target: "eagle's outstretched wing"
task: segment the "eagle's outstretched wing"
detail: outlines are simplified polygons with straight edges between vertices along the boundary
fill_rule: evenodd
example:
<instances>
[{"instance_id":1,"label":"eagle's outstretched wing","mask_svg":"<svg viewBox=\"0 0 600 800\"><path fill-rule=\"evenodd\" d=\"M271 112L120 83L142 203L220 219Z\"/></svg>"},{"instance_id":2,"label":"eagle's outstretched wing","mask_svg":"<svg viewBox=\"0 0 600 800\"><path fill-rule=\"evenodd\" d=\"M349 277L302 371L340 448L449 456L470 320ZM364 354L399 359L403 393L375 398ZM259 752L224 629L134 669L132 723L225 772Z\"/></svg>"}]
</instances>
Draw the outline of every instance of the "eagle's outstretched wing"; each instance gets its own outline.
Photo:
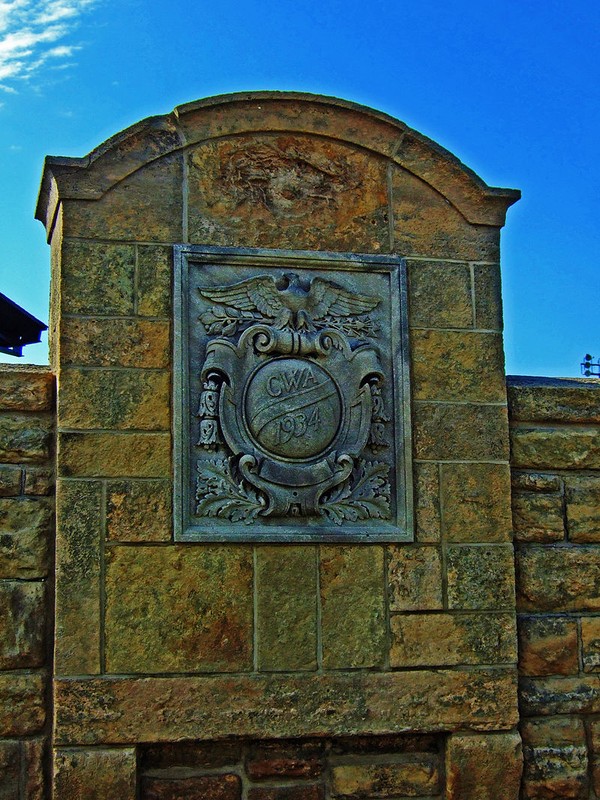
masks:
<instances>
[{"instance_id":1,"label":"eagle's outstretched wing","mask_svg":"<svg viewBox=\"0 0 600 800\"><path fill-rule=\"evenodd\" d=\"M282 293L278 290L274 279L269 276L258 276L229 286L199 289L200 294L211 301L243 311L253 311L257 310L266 317L275 317L286 307L282 301Z\"/></svg>"},{"instance_id":2,"label":"eagle's outstretched wing","mask_svg":"<svg viewBox=\"0 0 600 800\"><path fill-rule=\"evenodd\" d=\"M336 284L316 277L311 283L307 305L307 309L314 320L320 320L328 314L343 316L359 315L372 310L379 304L380 299L370 296L355 294Z\"/></svg>"}]
</instances>

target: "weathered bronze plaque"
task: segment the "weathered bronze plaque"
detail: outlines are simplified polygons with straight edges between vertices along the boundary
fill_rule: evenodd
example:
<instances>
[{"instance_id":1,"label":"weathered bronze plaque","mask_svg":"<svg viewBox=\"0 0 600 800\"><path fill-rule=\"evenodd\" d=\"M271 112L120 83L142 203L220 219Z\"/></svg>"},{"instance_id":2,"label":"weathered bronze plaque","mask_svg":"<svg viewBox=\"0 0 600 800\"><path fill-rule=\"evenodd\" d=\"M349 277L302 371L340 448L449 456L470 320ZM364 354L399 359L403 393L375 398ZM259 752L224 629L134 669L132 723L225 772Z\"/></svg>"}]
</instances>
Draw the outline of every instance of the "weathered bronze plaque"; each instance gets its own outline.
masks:
<instances>
[{"instance_id":1,"label":"weathered bronze plaque","mask_svg":"<svg viewBox=\"0 0 600 800\"><path fill-rule=\"evenodd\" d=\"M175 538L190 541L403 541L412 539L412 501L405 267L399 257L178 246L176 252L174 361L175 473Z\"/></svg>"}]
</instances>

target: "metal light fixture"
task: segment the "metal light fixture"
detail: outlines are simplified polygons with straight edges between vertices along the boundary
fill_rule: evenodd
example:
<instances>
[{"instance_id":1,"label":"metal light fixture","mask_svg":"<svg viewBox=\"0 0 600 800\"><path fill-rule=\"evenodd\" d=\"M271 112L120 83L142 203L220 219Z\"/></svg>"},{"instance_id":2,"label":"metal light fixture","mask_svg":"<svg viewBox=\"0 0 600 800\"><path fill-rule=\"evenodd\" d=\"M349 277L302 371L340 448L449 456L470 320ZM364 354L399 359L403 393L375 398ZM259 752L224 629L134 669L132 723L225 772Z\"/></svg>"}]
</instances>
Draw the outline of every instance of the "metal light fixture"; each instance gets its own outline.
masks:
<instances>
[{"instance_id":1,"label":"metal light fixture","mask_svg":"<svg viewBox=\"0 0 600 800\"><path fill-rule=\"evenodd\" d=\"M585 354L583 360L580 365L582 374L587 377L593 376L594 377L600 376L600 358L596 359L590 354Z\"/></svg>"}]
</instances>

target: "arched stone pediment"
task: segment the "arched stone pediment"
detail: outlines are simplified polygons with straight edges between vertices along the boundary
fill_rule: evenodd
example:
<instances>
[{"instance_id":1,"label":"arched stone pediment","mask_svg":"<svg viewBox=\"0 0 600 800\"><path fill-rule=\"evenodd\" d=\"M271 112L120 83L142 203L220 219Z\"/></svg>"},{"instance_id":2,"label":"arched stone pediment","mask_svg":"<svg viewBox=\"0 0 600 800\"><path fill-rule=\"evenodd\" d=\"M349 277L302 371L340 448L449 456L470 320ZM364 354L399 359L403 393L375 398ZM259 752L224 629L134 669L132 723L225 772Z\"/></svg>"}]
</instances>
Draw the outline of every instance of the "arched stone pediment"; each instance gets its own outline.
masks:
<instances>
[{"instance_id":1,"label":"arched stone pediment","mask_svg":"<svg viewBox=\"0 0 600 800\"><path fill-rule=\"evenodd\" d=\"M503 226L507 208L521 196L517 190L488 187L478 176L444 148L399 121L369 108L334 98L291 92L250 92L213 97L178 106L170 114L147 118L108 139L84 158L47 157L36 214L50 232L59 201L99 201L126 181L133 208L140 198L136 187L142 180L139 172L161 172L162 193L177 195L191 171L212 168L206 156L211 150L221 165L229 159L229 168L215 176L215 190L231 187L238 167L240 183L232 205L258 199L276 216L305 201L332 206L335 194L352 188L352 177L363 183L359 161L380 165L382 191L394 192L394 175L402 175L415 185L408 194L432 193L472 224L496 227ZM164 214L164 210L150 204L149 213ZM359 216L370 211L359 206L353 210ZM260 199L260 186L265 186L265 196ZM182 203L194 206L192 196ZM307 148L314 152L312 159L306 157ZM161 236L157 238L185 238L183 229L180 237ZM399 185L396 193L405 193Z\"/></svg>"}]
</instances>

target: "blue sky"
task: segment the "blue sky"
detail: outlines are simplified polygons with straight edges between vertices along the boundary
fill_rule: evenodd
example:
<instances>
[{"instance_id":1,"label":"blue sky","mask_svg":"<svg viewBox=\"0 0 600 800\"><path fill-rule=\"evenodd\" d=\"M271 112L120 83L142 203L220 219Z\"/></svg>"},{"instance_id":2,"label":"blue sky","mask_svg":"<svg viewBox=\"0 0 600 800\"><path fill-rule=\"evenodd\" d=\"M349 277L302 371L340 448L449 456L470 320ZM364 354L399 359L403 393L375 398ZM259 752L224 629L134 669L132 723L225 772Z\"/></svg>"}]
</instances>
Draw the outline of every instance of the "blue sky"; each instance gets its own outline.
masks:
<instances>
[{"instance_id":1,"label":"blue sky","mask_svg":"<svg viewBox=\"0 0 600 800\"><path fill-rule=\"evenodd\" d=\"M600 256L600 160L597 154L600 117L600 4L597 0L562 2L551 0L369 0L314 0L210 0L158 2L147 0L0 0L0 290L46 322L48 313L49 254L41 224L32 218L45 154L81 156L119 130L147 116L169 112L175 105L214 94L255 89L297 90L333 95L374 107L400 119L449 149L491 185L520 188L524 198L509 210L502 255L507 371L512 374L577 375L584 352L600 356L597 273ZM46 345L27 347L25 361L46 362Z\"/></svg>"}]
</instances>

